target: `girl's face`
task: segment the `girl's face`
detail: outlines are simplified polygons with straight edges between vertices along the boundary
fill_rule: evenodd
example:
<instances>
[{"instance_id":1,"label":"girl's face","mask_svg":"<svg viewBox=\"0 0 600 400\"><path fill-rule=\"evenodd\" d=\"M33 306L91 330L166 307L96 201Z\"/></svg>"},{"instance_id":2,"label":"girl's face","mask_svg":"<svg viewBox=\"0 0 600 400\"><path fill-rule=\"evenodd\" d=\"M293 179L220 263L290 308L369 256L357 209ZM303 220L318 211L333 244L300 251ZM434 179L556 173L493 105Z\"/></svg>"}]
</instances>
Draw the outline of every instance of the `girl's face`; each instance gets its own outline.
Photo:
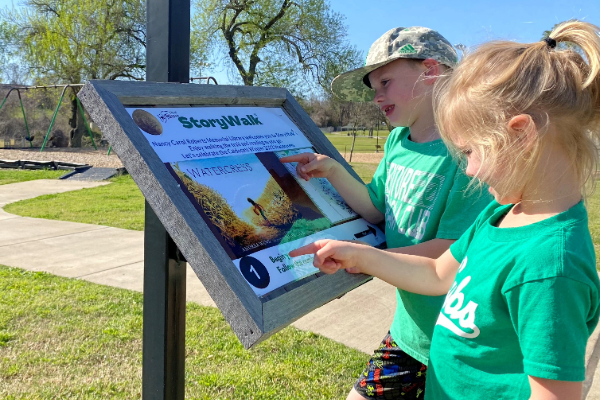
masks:
<instances>
[{"instance_id":1,"label":"girl's face","mask_svg":"<svg viewBox=\"0 0 600 400\"><path fill-rule=\"evenodd\" d=\"M462 153L466 155L467 161L467 167L465 173L470 177L476 177L484 182L488 185L490 194L492 194L497 202L503 205L508 204L515 204L521 201L522 194L522 190L516 190L506 193L502 188L501 183L504 177L501 170L493 171L489 171L485 162L482 162L481 156L475 151L468 147L459 146Z\"/></svg>"}]
</instances>

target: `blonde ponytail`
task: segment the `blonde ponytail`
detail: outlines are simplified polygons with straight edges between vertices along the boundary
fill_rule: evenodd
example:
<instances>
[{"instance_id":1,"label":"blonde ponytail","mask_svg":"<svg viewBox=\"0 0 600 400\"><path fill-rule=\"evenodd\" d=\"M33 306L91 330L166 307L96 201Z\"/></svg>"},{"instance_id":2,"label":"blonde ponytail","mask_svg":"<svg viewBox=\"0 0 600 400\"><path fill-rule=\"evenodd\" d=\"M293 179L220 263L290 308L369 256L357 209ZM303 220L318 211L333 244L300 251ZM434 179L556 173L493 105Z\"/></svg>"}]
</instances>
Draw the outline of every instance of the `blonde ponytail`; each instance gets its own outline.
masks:
<instances>
[{"instance_id":1,"label":"blonde ponytail","mask_svg":"<svg viewBox=\"0 0 600 400\"><path fill-rule=\"evenodd\" d=\"M564 150L583 187L596 170L598 163L598 145L600 141L600 43L599 28L589 23L578 21L568 21L556 26L546 40L527 44L511 42L492 42L484 44L466 56L450 76L439 80L434 101L436 120L442 136L451 146L455 143L466 143L480 154L492 171L501 168L506 172L507 190L514 189L528 181L543 149L551 141ZM507 123L514 115L527 114L531 116L540 134L531 150L526 154L518 153L519 148L507 130ZM578 47L583 55L569 48L562 50L559 43L569 43ZM555 125L557 135L546 135L548 124Z\"/></svg>"}]
</instances>

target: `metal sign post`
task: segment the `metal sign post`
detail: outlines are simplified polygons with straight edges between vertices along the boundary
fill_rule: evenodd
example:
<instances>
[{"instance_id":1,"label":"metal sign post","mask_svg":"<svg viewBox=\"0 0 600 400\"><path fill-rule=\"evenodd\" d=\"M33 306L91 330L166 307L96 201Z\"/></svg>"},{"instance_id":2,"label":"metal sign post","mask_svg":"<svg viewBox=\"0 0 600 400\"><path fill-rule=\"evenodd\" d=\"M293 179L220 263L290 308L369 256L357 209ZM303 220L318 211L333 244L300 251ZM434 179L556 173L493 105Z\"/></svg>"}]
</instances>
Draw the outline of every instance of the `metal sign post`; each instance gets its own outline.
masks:
<instances>
[{"instance_id":1,"label":"metal sign post","mask_svg":"<svg viewBox=\"0 0 600 400\"><path fill-rule=\"evenodd\" d=\"M177 247L154 212L146 201L145 211L144 280L142 396L144 400L184 400L185 357L186 262L180 256ZM147 16L146 81L189 83L190 12L190 0L147 0Z\"/></svg>"}]
</instances>

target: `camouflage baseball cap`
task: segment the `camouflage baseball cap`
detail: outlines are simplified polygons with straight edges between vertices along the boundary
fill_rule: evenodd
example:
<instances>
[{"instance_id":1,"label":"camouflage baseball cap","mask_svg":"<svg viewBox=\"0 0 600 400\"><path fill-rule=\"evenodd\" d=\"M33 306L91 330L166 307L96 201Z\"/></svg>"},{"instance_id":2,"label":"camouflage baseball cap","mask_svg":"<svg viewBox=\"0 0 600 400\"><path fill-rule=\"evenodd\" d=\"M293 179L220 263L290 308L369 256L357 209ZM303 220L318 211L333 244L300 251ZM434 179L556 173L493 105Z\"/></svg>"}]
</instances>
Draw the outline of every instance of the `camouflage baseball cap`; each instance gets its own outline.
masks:
<instances>
[{"instance_id":1,"label":"camouflage baseball cap","mask_svg":"<svg viewBox=\"0 0 600 400\"><path fill-rule=\"evenodd\" d=\"M374 70L400 58L419 59L426 59L430 58L450 67L454 66L458 60L456 52L450 43L438 32L424 27L413 27L405 28L399 27L390 30L374 42L368 53L364 67L349 71L338 76L331 83L332 92L341 100L352 101L373 101L375 91L366 84L366 76Z\"/></svg>"}]
</instances>

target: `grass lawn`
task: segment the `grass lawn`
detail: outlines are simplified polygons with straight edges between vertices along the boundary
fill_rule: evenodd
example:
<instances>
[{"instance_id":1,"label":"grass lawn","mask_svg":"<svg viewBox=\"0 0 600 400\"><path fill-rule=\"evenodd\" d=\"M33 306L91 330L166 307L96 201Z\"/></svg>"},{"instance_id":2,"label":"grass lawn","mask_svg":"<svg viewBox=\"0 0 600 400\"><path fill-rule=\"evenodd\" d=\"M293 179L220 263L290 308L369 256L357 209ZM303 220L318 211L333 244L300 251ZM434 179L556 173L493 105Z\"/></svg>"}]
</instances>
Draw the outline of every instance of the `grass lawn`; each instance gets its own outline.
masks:
<instances>
[{"instance_id":1,"label":"grass lawn","mask_svg":"<svg viewBox=\"0 0 600 400\"><path fill-rule=\"evenodd\" d=\"M8 212L19 215L32 217L95 224L135 230L144 230L144 198L129 174L110 179L113 183L109 185L58 194L47 195L10 204L4 208Z\"/></svg>"},{"instance_id":2,"label":"grass lawn","mask_svg":"<svg viewBox=\"0 0 600 400\"><path fill-rule=\"evenodd\" d=\"M375 153L377 149L381 152L383 152L384 145L387 138L387 134L385 137L380 136L378 140L374 137L362 136L357 135L354 150L354 152L361 153ZM347 136L346 132L340 132L338 133L325 135L342 155L347 154L349 155L352 147L353 136ZM379 148L375 147L379 144Z\"/></svg>"},{"instance_id":3,"label":"grass lawn","mask_svg":"<svg viewBox=\"0 0 600 400\"><path fill-rule=\"evenodd\" d=\"M367 183L371 182L373 176L377 168L378 164L353 162L350 164L363 181Z\"/></svg>"},{"instance_id":4,"label":"grass lawn","mask_svg":"<svg viewBox=\"0 0 600 400\"><path fill-rule=\"evenodd\" d=\"M27 181L41 179L55 179L59 177L68 173L70 171L58 170L60 171L48 170L32 170L10 169L0 169L0 185Z\"/></svg>"},{"instance_id":5,"label":"grass lawn","mask_svg":"<svg viewBox=\"0 0 600 400\"><path fill-rule=\"evenodd\" d=\"M142 335L142 294L47 274L0 266L0 396L4 400L29 399L139 399L141 395ZM366 362L365 355L323 337L289 327L248 351L243 348L217 309L190 304L186 308L186 399L325 399L344 398Z\"/></svg>"}]
</instances>

